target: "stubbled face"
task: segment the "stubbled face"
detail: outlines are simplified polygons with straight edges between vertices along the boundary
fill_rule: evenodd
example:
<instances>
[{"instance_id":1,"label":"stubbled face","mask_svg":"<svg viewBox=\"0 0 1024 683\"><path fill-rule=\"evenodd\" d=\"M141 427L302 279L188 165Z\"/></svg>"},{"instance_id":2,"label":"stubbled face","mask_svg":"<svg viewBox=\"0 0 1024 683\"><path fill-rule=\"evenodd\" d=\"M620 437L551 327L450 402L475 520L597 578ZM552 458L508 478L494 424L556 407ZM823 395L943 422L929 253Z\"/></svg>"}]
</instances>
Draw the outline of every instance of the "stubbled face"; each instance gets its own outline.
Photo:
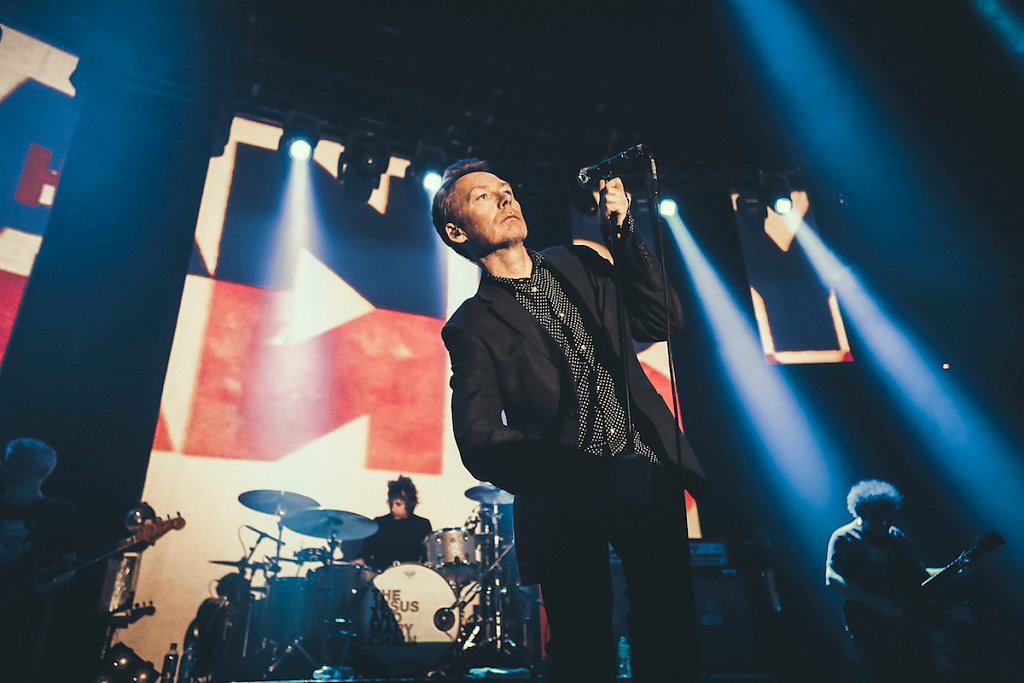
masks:
<instances>
[{"instance_id":1,"label":"stubbled face","mask_svg":"<svg viewBox=\"0 0 1024 683\"><path fill-rule=\"evenodd\" d=\"M406 505L406 501L400 498L396 498L389 501L390 508L392 517L395 519L406 519L409 515Z\"/></svg>"},{"instance_id":2,"label":"stubbled face","mask_svg":"<svg viewBox=\"0 0 1024 683\"><path fill-rule=\"evenodd\" d=\"M456 242L468 241L475 255L481 257L503 248L522 243L528 231L518 202L515 198L510 185L490 172L479 171L466 174L457 180L453 188L455 211L459 218L459 225L449 223L446 227L450 238Z\"/></svg>"}]
</instances>

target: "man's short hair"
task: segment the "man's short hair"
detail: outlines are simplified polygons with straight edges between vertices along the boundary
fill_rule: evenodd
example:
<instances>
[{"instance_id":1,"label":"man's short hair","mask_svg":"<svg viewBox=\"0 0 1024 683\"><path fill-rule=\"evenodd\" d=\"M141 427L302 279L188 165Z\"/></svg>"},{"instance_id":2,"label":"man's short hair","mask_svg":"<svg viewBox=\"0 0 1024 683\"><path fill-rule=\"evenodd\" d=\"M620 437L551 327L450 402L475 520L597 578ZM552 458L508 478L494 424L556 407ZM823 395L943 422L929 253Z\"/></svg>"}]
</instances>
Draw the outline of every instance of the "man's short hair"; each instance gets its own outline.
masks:
<instances>
[{"instance_id":1,"label":"man's short hair","mask_svg":"<svg viewBox=\"0 0 1024 683\"><path fill-rule=\"evenodd\" d=\"M898 510L902 507L903 496L893 484L880 480L873 479L859 481L850 490L847 497L847 509L853 517L861 517L865 511L869 513L886 508Z\"/></svg>"},{"instance_id":2,"label":"man's short hair","mask_svg":"<svg viewBox=\"0 0 1024 683\"><path fill-rule=\"evenodd\" d=\"M9 442L6 447L3 462L3 470L8 477L18 480L34 480L43 481L53 472L57 463L57 455L54 449L42 441L29 438L19 438Z\"/></svg>"},{"instance_id":3,"label":"man's short hair","mask_svg":"<svg viewBox=\"0 0 1024 683\"><path fill-rule=\"evenodd\" d=\"M474 158L467 158L456 161L445 170L440 188L435 193L432 204L432 219L435 229L445 244L462 256L474 262L467 243L456 243L451 241L447 234L446 227L447 223L461 224L455 210L454 184L462 177L473 172L491 172L489 162Z\"/></svg>"},{"instance_id":4,"label":"man's short hair","mask_svg":"<svg viewBox=\"0 0 1024 683\"><path fill-rule=\"evenodd\" d=\"M395 500L400 499L406 503L406 508L411 515L418 502L417 490L411 478L401 474L397 479L388 482L388 499L389 503Z\"/></svg>"}]
</instances>

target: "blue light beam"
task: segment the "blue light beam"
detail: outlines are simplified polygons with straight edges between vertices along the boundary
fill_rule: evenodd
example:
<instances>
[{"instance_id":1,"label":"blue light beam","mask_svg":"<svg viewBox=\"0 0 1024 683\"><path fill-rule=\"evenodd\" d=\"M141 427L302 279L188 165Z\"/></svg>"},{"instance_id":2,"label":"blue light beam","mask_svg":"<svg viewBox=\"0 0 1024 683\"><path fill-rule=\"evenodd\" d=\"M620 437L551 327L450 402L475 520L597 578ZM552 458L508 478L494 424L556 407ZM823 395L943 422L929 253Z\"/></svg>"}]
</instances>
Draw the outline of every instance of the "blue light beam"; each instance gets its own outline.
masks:
<instances>
[{"instance_id":1,"label":"blue light beam","mask_svg":"<svg viewBox=\"0 0 1024 683\"><path fill-rule=\"evenodd\" d=\"M784 378L779 367L767 364L753 325L734 300L678 215L666 218L711 327L718 351L734 389L752 423L754 431L776 470L777 485L803 503L794 510L795 516L805 522L810 508L817 512L825 511L843 493L836 488L836 479L825 458L830 451L817 436L808 419L808 414ZM813 545L820 551L822 539L814 535Z\"/></svg>"},{"instance_id":2,"label":"blue light beam","mask_svg":"<svg viewBox=\"0 0 1024 683\"><path fill-rule=\"evenodd\" d=\"M992 32L999 37L1006 51L1017 60L1018 67L1024 69L1024 11L1016 13L1001 0L974 0L973 4L976 10L986 21Z\"/></svg>"},{"instance_id":3,"label":"blue light beam","mask_svg":"<svg viewBox=\"0 0 1024 683\"><path fill-rule=\"evenodd\" d=\"M937 361L887 314L851 270L827 247L810 226L804 222L796 232L797 239L822 282L835 290L844 310L844 315L857 330L869 352L865 360L873 364L887 389L894 398L904 418L926 446L933 457L932 461L944 471L951 486L963 492L979 517L1008 538L1015 536L1009 548L1018 558L1018 563L1024 563L1024 528L1022 524L1020 498L1024 489L1024 467L1019 454L967 395L959 389Z\"/></svg>"}]
</instances>

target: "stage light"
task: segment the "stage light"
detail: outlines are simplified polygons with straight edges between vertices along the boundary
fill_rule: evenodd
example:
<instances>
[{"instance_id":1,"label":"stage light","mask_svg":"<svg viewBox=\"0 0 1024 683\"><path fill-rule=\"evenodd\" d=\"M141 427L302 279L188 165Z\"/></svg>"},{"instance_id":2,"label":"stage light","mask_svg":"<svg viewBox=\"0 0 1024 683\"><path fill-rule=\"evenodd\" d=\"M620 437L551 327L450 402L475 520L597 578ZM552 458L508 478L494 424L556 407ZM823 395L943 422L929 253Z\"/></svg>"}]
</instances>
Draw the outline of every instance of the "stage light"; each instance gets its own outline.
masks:
<instances>
[{"instance_id":1,"label":"stage light","mask_svg":"<svg viewBox=\"0 0 1024 683\"><path fill-rule=\"evenodd\" d=\"M390 149L386 141L370 132L353 130L349 134L346 140L344 151L339 162L339 176L348 176L354 173L369 179L379 181L380 176L386 171L390 158Z\"/></svg>"},{"instance_id":2,"label":"stage light","mask_svg":"<svg viewBox=\"0 0 1024 683\"><path fill-rule=\"evenodd\" d=\"M792 210L793 204L791 197L791 190L787 179L781 175L759 172L758 200L766 207L770 208L776 213L783 216L788 214Z\"/></svg>"},{"instance_id":3,"label":"stage light","mask_svg":"<svg viewBox=\"0 0 1024 683\"><path fill-rule=\"evenodd\" d=\"M338 177L353 197L363 201L367 200L374 190L379 187L381 175L386 172L390 159L390 148L386 141L371 132L352 129L347 136L343 153L339 156L338 169Z\"/></svg>"},{"instance_id":4,"label":"stage light","mask_svg":"<svg viewBox=\"0 0 1024 683\"><path fill-rule=\"evenodd\" d=\"M305 161L311 159L313 148L309 141L301 138L297 138L290 141L288 148L289 157L294 160L301 161Z\"/></svg>"},{"instance_id":5,"label":"stage light","mask_svg":"<svg viewBox=\"0 0 1024 683\"><path fill-rule=\"evenodd\" d=\"M435 171L429 171L423 175L422 182L423 187L432 198L441 186L442 182L442 178L441 174Z\"/></svg>"},{"instance_id":6,"label":"stage light","mask_svg":"<svg viewBox=\"0 0 1024 683\"><path fill-rule=\"evenodd\" d=\"M312 118L301 114L291 113L285 123L279 143L279 150L291 160L300 161L307 161L312 158L313 151L320 137L320 127L319 122Z\"/></svg>"},{"instance_id":7,"label":"stage light","mask_svg":"<svg viewBox=\"0 0 1024 683\"><path fill-rule=\"evenodd\" d=\"M665 198L660 201L659 206L659 212L662 216L667 218L678 214L678 205L673 199Z\"/></svg>"},{"instance_id":8,"label":"stage light","mask_svg":"<svg viewBox=\"0 0 1024 683\"><path fill-rule=\"evenodd\" d=\"M421 140L417 144L415 151L406 170L405 179L419 179L424 189L431 198L439 189L443 179L443 173L447 165L447 159L440 147L429 144Z\"/></svg>"}]
</instances>

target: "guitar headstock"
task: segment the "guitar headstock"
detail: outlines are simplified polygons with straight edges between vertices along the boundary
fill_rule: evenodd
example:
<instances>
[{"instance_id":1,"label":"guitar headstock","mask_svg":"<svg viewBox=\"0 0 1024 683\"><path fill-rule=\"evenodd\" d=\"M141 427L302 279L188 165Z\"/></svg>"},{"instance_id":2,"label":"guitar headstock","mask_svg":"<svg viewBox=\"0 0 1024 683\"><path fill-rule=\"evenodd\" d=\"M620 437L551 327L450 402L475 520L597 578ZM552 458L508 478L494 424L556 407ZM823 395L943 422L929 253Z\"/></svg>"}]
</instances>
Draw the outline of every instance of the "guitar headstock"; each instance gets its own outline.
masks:
<instances>
[{"instance_id":1,"label":"guitar headstock","mask_svg":"<svg viewBox=\"0 0 1024 683\"><path fill-rule=\"evenodd\" d=\"M132 538L133 542L153 542L172 530L180 529L185 526L185 519L179 515L172 518L163 519L159 518L146 522L143 526Z\"/></svg>"},{"instance_id":2,"label":"guitar headstock","mask_svg":"<svg viewBox=\"0 0 1024 683\"><path fill-rule=\"evenodd\" d=\"M986 553L1001 547L1007 543L1001 535L996 532L986 532L976 543L974 552L979 553Z\"/></svg>"}]
</instances>

